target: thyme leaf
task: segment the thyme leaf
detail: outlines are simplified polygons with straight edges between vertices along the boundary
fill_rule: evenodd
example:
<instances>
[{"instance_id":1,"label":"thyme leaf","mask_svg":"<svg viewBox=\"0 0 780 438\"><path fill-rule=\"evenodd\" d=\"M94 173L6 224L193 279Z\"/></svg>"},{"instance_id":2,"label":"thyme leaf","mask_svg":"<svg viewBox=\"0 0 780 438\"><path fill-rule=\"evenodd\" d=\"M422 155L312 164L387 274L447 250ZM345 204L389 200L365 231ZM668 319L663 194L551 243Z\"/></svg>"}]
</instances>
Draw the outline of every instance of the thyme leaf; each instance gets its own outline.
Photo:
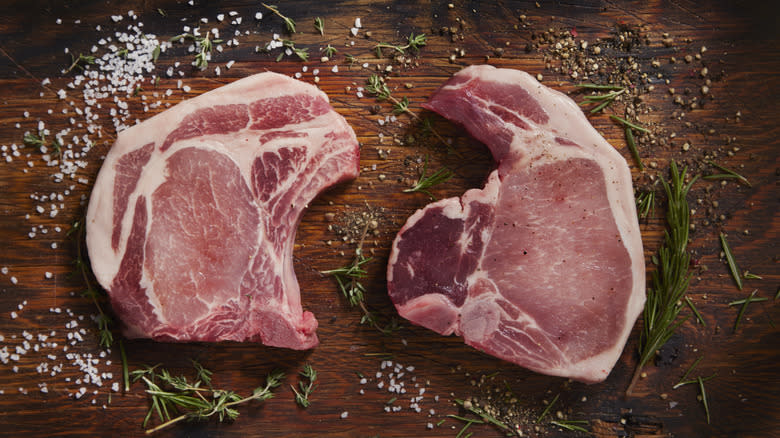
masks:
<instances>
[{"instance_id":1,"label":"thyme leaf","mask_svg":"<svg viewBox=\"0 0 780 438\"><path fill-rule=\"evenodd\" d=\"M649 214L651 210L654 210L655 198L655 193L652 189L647 191L638 191L636 196L637 212L640 218L646 218Z\"/></svg>"},{"instance_id":2,"label":"thyme leaf","mask_svg":"<svg viewBox=\"0 0 780 438\"><path fill-rule=\"evenodd\" d=\"M419 51L420 47L425 46L427 43L425 34L414 35L414 33L411 33L405 45L397 45L381 42L375 45L374 48L376 51L377 58L381 58L383 55L382 49L385 48L391 49L398 52L403 55L410 49L415 52Z\"/></svg>"},{"instance_id":3,"label":"thyme leaf","mask_svg":"<svg viewBox=\"0 0 780 438\"><path fill-rule=\"evenodd\" d=\"M78 57L74 57L71 53L72 63L64 72L64 74L71 72L74 68L78 68L80 70L84 71L84 66L90 64L94 64L96 59L94 56L88 55L79 54Z\"/></svg>"},{"instance_id":4,"label":"thyme leaf","mask_svg":"<svg viewBox=\"0 0 780 438\"><path fill-rule=\"evenodd\" d=\"M686 196L697 177L692 178L689 183L685 185L686 168L679 172L676 163L671 161L671 184L661 177L661 179L668 201L666 219L668 228L665 232L664 240L659 250L657 260L657 270L652 273L651 281L652 285L647 291L647 297L643 313L643 329L640 336L639 362L626 394L631 395L642 369L662 346L671 338L675 331L687 318L678 321L677 318L681 310L681 302L688 287L690 276L689 272L690 256L687 251L688 234L690 227L690 211Z\"/></svg>"},{"instance_id":5,"label":"thyme leaf","mask_svg":"<svg viewBox=\"0 0 780 438\"><path fill-rule=\"evenodd\" d=\"M338 50L330 45L329 43L325 49L324 48L325 55L329 57L333 57L334 54L338 52Z\"/></svg>"},{"instance_id":6,"label":"thyme leaf","mask_svg":"<svg viewBox=\"0 0 780 438\"><path fill-rule=\"evenodd\" d=\"M409 101L408 99L405 95L401 100L394 104L393 111L394 114L400 114L409 111L408 107L409 105Z\"/></svg>"},{"instance_id":7,"label":"thyme leaf","mask_svg":"<svg viewBox=\"0 0 780 438\"><path fill-rule=\"evenodd\" d=\"M284 47L292 50L295 55L303 61L308 61L309 56L308 52L308 48L300 49L296 47L294 42L290 40L283 40L282 42ZM283 50L277 58L277 62L282 58L285 52Z\"/></svg>"},{"instance_id":8,"label":"thyme leaf","mask_svg":"<svg viewBox=\"0 0 780 438\"><path fill-rule=\"evenodd\" d=\"M295 23L293 20L287 17L280 13L277 7L278 6L268 5L264 3L261 3L265 8L269 10L273 13L281 18L284 22L286 26L287 30L290 34L294 34L296 32Z\"/></svg>"},{"instance_id":9,"label":"thyme leaf","mask_svg":"<svg viewBox=\"0 0 780 438\"><path fill-rule=\"evenodd\" d=\"M454 174L446 168L442 168L430 175L426 175L428 164L428 156L426 155L425 163L423 167L421 175L414 187L403 190L404 193L419 192L427 194L431 199L436 200L436 197L431 194L428 189L434 186L449 180Z\"/></svg>"},{"instance_id":10,"label":"thyme leaf","mask_svg":"<svg viewBox=\"0 0 780 438\"><path fill-rule=\"evenodd\" d=\"M724 234L721 231L720 238L721 245L723 250L731 273L739 290L743 290L743 284L741 276L739 274L739 269L734 258L728 243Z\"/></svg>"},{"instance_id":11,"label":"thyme leaf","mask_svg":"<svg viewBox=\"0 0 780 438\"><path fill-rule=\"evenodd\" d=\"M704 176L703 179L722 179L733 178L737 179L749 187L753 187L746 178L732 170L717 164L711 161L708 161L709 164L726 173L720 174L713 174Z\"/></svg>"}]
</instances>

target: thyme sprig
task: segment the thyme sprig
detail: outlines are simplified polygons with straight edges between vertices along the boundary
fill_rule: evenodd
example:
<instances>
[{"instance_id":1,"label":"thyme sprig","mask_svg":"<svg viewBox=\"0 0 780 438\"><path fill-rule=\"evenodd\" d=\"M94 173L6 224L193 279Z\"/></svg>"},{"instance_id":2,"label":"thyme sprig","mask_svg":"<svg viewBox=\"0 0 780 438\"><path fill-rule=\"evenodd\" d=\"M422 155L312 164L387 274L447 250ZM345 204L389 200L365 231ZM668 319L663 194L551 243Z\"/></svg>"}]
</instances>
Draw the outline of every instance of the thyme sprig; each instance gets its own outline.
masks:
<instances>
[{"instance_id":1,"label":"thyme sprig","mask_svg":"<svg viewBox=\"0 0 780 438\"><path fill-rule=\"evenodd\" d=\"M535 423L539 423L550 411L551 410L553 405L557 402L558 399L560 394L556 394L556 396L547 405L540 415L536 419Z\"/></svg>"},{"instance_id":2,"label":"thyme sprig","mask_svg":"<svg viewBox=\"0 0 780 438\"><path fill-rule=\"evenodd\" d=\"M325 55L330 58L333 57L334 54L338 52L338 50L330 45L329 43L326 48L324 50Z\"/></svg>"},{"instance_id":3,"label":"thyme sprig","mask_svg":"<svg viewBox=\"0 0 780 438\"><path fill-rule=\"evenodd\" d=\"M281 14L276 6L270 5L264 4L266 3L261 3L264 7L279 17L283 20L286 26L287 30L290 34L294 34L296 32L295 23L292 19Z\"/></svg>"},{"instance_id":4,"label":"thyme sprig","mask_svg":"<svg viewBox=\"0 0 780 438\"><path fill-rule=\"evenodd\" d=\"M577 87L588 90L608 91L600 94L593 94L585 95L583 101L579 104L582 106L594 104L599 104L591 109L589 113L594 114L602 110L614 102L615 99L626 92L626 88L619 86L607 85L603 85L583 83L584 84L578 84Z\"/></svg>"},{"instance_id":5,"label":"thyme sprig","mask_svg":"<svg viewBox=\"0 0 780 438\"><path fill-rule=\"evenodd\" d=\"M37 147L39 148L44 147L51 147L54 152L61 161L62 157L62 151L63 147L60 141L55 137L50 144L47 144L45 134L42 130L37 135L33 133L28 132L24 135L23 140L24 146Z\"/></svg>"},{"instance_id":6,"label":"thyme sprig","mask_svg":"<svg viewBox=\"0 0 780 438\"><path fill-rule=\"evenodd\" d=\"M314 28L319 32L321 36L324 36L324 24L323 20L319 17L314 18Z\"/></svg>"},{"instance_id":7,"label":"thyme sprig","mask_svg":"<svg viewBox=\"0 0 780 438\"><path fill-rule=\"evenodd\" d=\"M70 72L75 68L77 68L83 72L85 65L94 64L96 59L94 56L88 55L79 54L78 57L74 57L71 53L72 64L64 71L64 75Z\"/></svg>"},{"instance_id":8,"label":"thyme sprig","mask_svg":"<svg viewBox=\"0 0 780 438\"><path fill-rule=\"evenodd\" d=\"M303 408L307 408L310 404L309 397L316 388L317 373L310 364L305 364L302 371L298 374L303 378L309 381L306 384L302 379L299 383L300 393L293 385L289 385L295 394L295 402Z\"/></svg>"},{"instance_id":9,"label":"thyme sprig","mask_svg":"<svg viewBox=\"0 0 780 438\"><path fill-rule=\"evenodd\" d=\"M483 409L471 403L467 405L464 400L459 399L455 399L454 402L471 413L480 417L481 421L480 423L489 423L494 425L505 431L511 431L511 428L503 422L497 419L488 413ZM473 421L464 417L452 417L463 421L468 421L476 423L476 421Z\"/></svg>"},{"instance_id":10,"label":"thyme sprig","mask_svg":"<svg viewBox=\"0 0 780 438\"><path fill-rule=\"evenodd\" d=\"M719 174L713 174L704 176L703 179L724 179L733 178L743 183L749 187L753 187L752 186L749 181L743 176L730 169L723 166L717 164L711 161L707 163L725 173Z\"/></svg>"},{"instance_id":11,"label":"thyme sprig","mask_svg":"<svg viewBox=\"0 0 780 438\"><path fill-rule=\"evenodd\" d=\"M198 36L189 33L185 33L172 37L170 41L175 42L182 40L191 40L195 42L197 52L194 60L192 64L195 67L201 70L205 70L207 67L211 52L213 47L213 43L219 44L223 41L219 39L210 40L211 33L206 31L205 36Z\"/></svg>"},{"instance_id":12,"label":"thyme sprig","mask_svg":"<svg viewBox=\"0 0 780 438\"><path fill-rule=\"evenodd\" d=\"M105 298L105 294L97 287L93 284L91 270L88 263L84 257L84 229L83 220L77 220L68 231L66 235L70 236L75 234L77 251L74 263L76 273L81 276L86 287L81 293L82 296L91 300L94 304L98 311L96 322L98 326L100 340L99 344L106 348L110 348L113 343L113 334L111 330L113 323L112 319L107 315L100 303Z\"/></svg>"},{"instance_id":13,"label":"thyme sprig","mask_svg":"<svg viewBox=\"0 0 780 438\"><path fill-rule=\"evenodd\" d=\"M690 227L690 211L686 197L691 187L698 177L693 177L688 184L684 184L688 167L679 172L676 163L671 161L671 184L661 177L661 179L668 201L666 219L668 228L664 233L664 240L658 252L658 265L651 278L652 285L647 291L647 297L643 314L643 329L640 336L639 360L633 377L626 391L626 395L631 395L634 386L637 382L643 368L663 345L671 338L675 330L688 319L676 320L682 308L681 302L688 287L690 276L689 272L690 256L687 251L688 235Z\"/></svg>"},{"instance_id":14,"label":"thyme sprig","mask_svg":"<svg viewBox=\"0 0 780 438\"><path fill-rule=\"evenodd\" d=\"M403 55L406 54L406 50L410 49L415 52L419 51L420 47L427 45L425 34L414 35L414 33L411 33L405 45L396 45L388 43L380 42L374 46L377 58L383 58L383 53L382 49L387 48L398 52Z\"/></svg>"},{"instance_id":15,"label":"thyme sprig","mask_svg":"<svg viewBox=\"0 0 780 438\"><path fill-rule=\"evenodd\" d=\"M436 197L427 190L434 186L449 180L454 175L448 168L442 168L429 175L426 175L428 164L428 157L426 154L425 162L420 176L417 182L413 187L403 190L406 193L419 192L427 194L431 199L436 200Z\"/></svg>"},{"instance_id":16,"label":"thyme sprig","mask_svg":"<svg viewBox=\"0 0 780 438\"><path fill-rule=\"evenodd\" d=\"M739 290L743 290L743 284L742 279L739 273L740 272L732 253L729 245L724 234L721 232L719 236L721 245L724 253L732 276Z\"/></svg>"},{"instance_id":17,"label":"thyme sprig","mask_svg":"<svg viewBox=\"0 0 780 438\"><path fill-rule=\"evenodd\" d=\"M308 48L300 49L296 47L294 42L290 40L283 40L282 42L285 49L289 48L295 55L303 61L308 61L309 56L308 52ZM285 54L285 50L281 50L283 51L276 57L276 62L278 62L282 59Z\"/></svg>"},{"instance_id":18,"label":"thyme sprig","mask_svg":"<svg viewBox=\"0 0 780 438\"><path fill-rule=\"evenodd\" d=\"M210 376L212 372L205 373L203 368L198 369L198 378L192 382L183 376L174 376L166 369L157 370L158 365L130 372L134 381L142 380L146 386L146 392L150 397L151 405L143 423L144 429L155 412L162 423L156 427L146 430L146 434L151 434L186 420L204 420L215 416L220 421L233 420L240 416L236 406L255 400L263 401L273 397L273 389L279 386L284 378L284 373L276 370L267 376L265 385L257 388L248 396L243 397L232 391L213 388L203 380L204 375Z\"/></svg>"}]
</instances>

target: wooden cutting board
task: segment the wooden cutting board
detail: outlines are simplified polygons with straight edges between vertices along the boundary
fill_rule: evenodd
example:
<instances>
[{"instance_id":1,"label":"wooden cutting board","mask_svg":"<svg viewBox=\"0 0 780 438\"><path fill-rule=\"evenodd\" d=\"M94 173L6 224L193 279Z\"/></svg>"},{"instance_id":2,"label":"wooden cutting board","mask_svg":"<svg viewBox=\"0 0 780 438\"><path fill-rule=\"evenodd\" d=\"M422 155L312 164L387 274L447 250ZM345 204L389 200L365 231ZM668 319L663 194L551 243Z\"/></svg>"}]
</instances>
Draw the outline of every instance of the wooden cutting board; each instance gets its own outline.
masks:
<instances>
[{"instance_id":1,"label":"wooden cutting board","mask_svg":"<svg viewBox=\"0 0 780 438\"><path fill-rule=\"evenodd\" d=\"M353 126L362 145L362 175L356 180L331 189L310 204L298 229L294 255L304 308L318 316L321 345L312 351L294 352L251 344L162 344L148 341L124 341L130 370L159 363L175 372L191 376L190 358L214 371L214 384L245 395L261 384L271 369L281 369L289 375L273 399L240 407L240 417L232 425L212 421L179 425L158 434L164 436L456 436L465 423L446 415L465 415L452 401L474 396L498 398L511 392L525 435L564 436L573 434L548 425L549 418L535 425L545 402L560 394L552 410L587 421L594 436L773 436L780 425L780 309L773 298L778 291L778 71L780 70L777 11L732 2L284 2L279 9L299 24L294 39L299 48L308 48L310 60L305 63L290 57L275 63L276 54L255 53L255 45L265 45L273 33L283 33L282 22L255 2L186 1L8 1L0 6L0 145L21 144L24 131L37 129L38 119L54 130L69 126L56 92L67 87L75 73L60 74L71 63L64 50L86 53L104 36L133 22L126 13L132 9L146 30L164 40L181 33L183 25L196 26L202 16L226 38L236 28L242 32L238 46L216 53L208 71L192 73L186 66L193 56L180 52L160 55L157 72L181 60L190 94L176 88L177 79L160 79L159 92L172 87L173 95L161 99L173 103L265 69L291 75L308 66L303 80L313 82L312 69L320 69L320 87ZM651 76L663 71L664 81L643 98L653 110L647 118L675 135L671 143L641 149L647 170L631 169L638 181L667 174L669 159L692 165L695 173L707 174L706 156L747 176L752 187L730 181L697 181L689 197L694 227L689 248L695 265L689 293L707 326L690 317L661 352L657 365L648 366L632 397L623 396L636 364L640 322L610 377L603 384L588 385L536 374L465 347L459 338L441 336L408 324L389 337L360 323L361 313L342 297L334 280L319 273L348 263L356 245L337 231L354 227L356 216L371 212L378 223L365 248L374 258L364 266L367 303L383 321L396 314L386 295L385 268L393 236L411 213L430 201L425 195L401 193L417 176L415 164L428 155L431 169L449 167L456 175L446 184L433 188L435 197L455 196L481 184L493 165L486 149L463 131L419 107L446 78L465 65L487 63L542 74L546 85L569 93L578 81L547 68L544 51L525 50L546 29L572 32L577 40L607 39L620 26L644 26L650 45L640 45L632 55ZM84 281L71 275L77 246L65 233L81 215L80 198L88 194L114 131L107 108L97 111L107 134L88 155L86 168L79 172L87 184L74 182L71 195L56 203L59 214L49 218L49 206L29 196L63 192L67 187L51 178L53 170L41 164L40 153L28 147L10 162L0 162L0 266L10 271L0 276L0 347L24 349L25 334L32 336L30 350L45 333L59 347L29 352L0 366L0 433L9 436L143 436L142 422L149 405L139 382L129 392L111 390L111 382L122 382L118 347L99 358L97 331L88 316L96 313L93 303L79 296ZM453 153L424 138L419 125L404 114L383 127L376 121L391 114L391 105L355 95L377 66L394 65L389 82L395 96L408 96L412 112L429 118L437 131L452 141ZM411 32L429 35L412 66L402 67L373 53L377 41L403 42ZM377 387L383 359L403 364L408 393L389 403L393 394ZM296 374L306 362L320 373L310 408L297 408L289 384L298 384ZM102 388L76 381L84 376L66 355L92 353L101 373L113 373ZM725 232L739 267L764 277L747 280L741 292L736 286L720 254L719 232ZM651 217L641 222L648 262L657 249L664 224L661 196ZM701 108L681 110L668 89L675 88L686 100L701 92L700 68L707 66L714 80ZM593 124L632 163L621 128L603 114L590 117ZM671 388L700 356L692 376L716 376L706 383L709 423L695 385ZM733 330L739 306L728 306L752 292L769 300L749 305L736 332ZM474 436L504 436L495 426L474 424L468 429ZM63 351L67 333L85 329L84 340ZM320 49L330 43L339 50L332 61L320 62ZM411 394L425 388L420 413L409 408ZM322 17L326 35L315 32L313 18ZM359 16L363 24L355 38L348 34ZM230 10L242 17L242 24L231 25ZM133 113L141 120L160 110ZM351 66L345 61L346 52L358 58ZM702 59L683 62L685 56L700 54ZM385 412L385 407L402 406L401 412ZM46 205L46 215L35 211L37 204ZM51 377L53 367L62 363L62 371Z\"/></svg>"}]
</instances>

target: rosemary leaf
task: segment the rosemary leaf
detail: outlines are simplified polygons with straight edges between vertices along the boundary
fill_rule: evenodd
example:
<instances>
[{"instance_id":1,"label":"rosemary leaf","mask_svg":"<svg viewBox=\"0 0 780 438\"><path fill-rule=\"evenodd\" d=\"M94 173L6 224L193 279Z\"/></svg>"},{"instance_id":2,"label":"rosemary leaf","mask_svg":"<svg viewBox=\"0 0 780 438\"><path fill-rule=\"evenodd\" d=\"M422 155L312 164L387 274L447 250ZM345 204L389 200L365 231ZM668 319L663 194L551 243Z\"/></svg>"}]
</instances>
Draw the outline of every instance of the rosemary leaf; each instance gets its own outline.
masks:
<instances>
[{"instance_id":1,"label":"rosemary leaf","mask_svg":"<svg viewBox=\"0 0 780 438\"><path fill-rule=\"evenodd\" d=\"M655 193L652 189L647 191L637 191L636 197L637 211L640 218L646 218L649 214L651 210L654 210L655 198Z\"/></svg>"},{"instance_id":2,"label":"rosemary leaf","mask_svg":"<svg viewBox=\"0 0 780 438\"><path fill-rule=\"evenodd\" d=\"M130 392L130 383L128 366L126 352L121 338L119 342L120 349L120 353L122 362L122 366L124 387L125 392Z\"/></svg>"},{"instance_id":3,"label":"rosemary leaf","mask_svg":"<svg viewBox=\"0 0 780 438\"><path fill-rule=\"evenodd\" d=\"M576 431L580 432L589 433L589 431L581 426L579 426L580 424L589 425L588 421L584 420L554 420L549 423L570 431Z\"/></svg>"},{"instance_id":4,"label":"rosemary leaf","mask_svg":"<svg viewBox=\"0 0 780 438\"><path fill-rule=\"evenodd\" d=\"M324 36L324 25L323 21L320 17L316 17L314 20L314 25L315 29L319 32L321 36Z\"/></svg>"},{"instance_id":5,"label":"rosemary leaf","mask_svg":"<svg viewBox=\"0 0 780 438\"><path fill-rule=\"evenodd\" d=\"M611 119L619 122L625 126L636 130L644 133L648 133L651 132L647 129L643 127L637 125L627 120L620 117L614 115L610 115Z\"/></svg>"},{"instance_id":6,"label":"rosemary leaf","mask_svg":"<svg viewBox=\"0 0 780 438\"><path fill-rule=\"evenodd\" d=\"M760 276L749 272L750 271L746 271L743 273L743 277L746 279L756 279L761 280L764 279Z\"/></svg>"},{"instance_id":7,"label":"rosemary leaf","mask_svg":"<svg viewBox=\"0 0 780 438\"><path fill-rule=\"evenodd\" d=\"M704 326L706 327L706 323L702 316L694 305L692 301L687 296L683 299L685 299L686 303L694 314L699 322Z\"/></svg>"},{"instance_id":8,"label":"rosemary leaf","mask_svg":"<svg viewBox=\"0 0 780 438\"><path fill-rule=\"evenodd\" d=\"M739 274L739 269L737 265L725 236L721 231L720 236L720 242L728 263L730 271L737 285L739 290L743 290L743 284L741 276Z\"/></svg>"},{"instance_id":9,"label":"rosemary leaf","mask_svg":"<svg viewBox=\"0 0 780 438\"><path fill-rule=\"evenodd\" d=\"M551 402L547 404L547 405L543 411L536 420L535 423L539 423L549 412L558 399L560 394L556 394L556 395Z\"/></svg>"},{"instance_id":10,"label":"rosemary leaf","mask_svg":"<svg viewBox=\"0 0 780 438\"><path fill-rule=\"evenodd\" d=\"M603 85L588 83L582 83L575 86L586 89L607 90L623 90L624 87L616 85Z\"/></svg>"},{"instance_id":11,"label":"rosemary leaf","mask_svg":"<svg viewBox=\"0 0 780 438\"><path fill-rule=\"evenodd\" d=\"M277 7L265 4L266 3L261 3L264 7L282 19L285 23L287 30L290 34L294 34L296 32L295 23L293 20L287 17L280 13Z\"/></svg>"},{"instance_id":12,"label":"rosemary leaf","mask_svg":"<svg viewBox=\"0 0 780 438\"><path fill-rule=\"evenodd\" d=\"M680 380L681 381L672 388L675 389L685 380L701 361L704 357L705 356L700 356L688 369L684 374Z\"/></svg>"},{"instance_id":13,"label":"rosemary leaf","mask_svg":"<svg viewBox=\"0 0 780 438\"><path fill-rule=\"evenodd\" d=\"M748 305L752 302L762 301L766 301L766 298L762 299L760 298L755 298L755 294L759 291L756 289L743 301L734 326L734 332L736 333L740 322L746 310Z\"/></svg>"},{"instance_id":14,"label":"rosemary leaf","mask_svg":"<svg viewBox=\"0 0 780 438\"><path fill-rule=\"evenodd\" d=\"M634 138L631 127L627 126L625 128L625 133L627 144L631 153L633 157L637 163L640 171L644 171L644 167L639 154Z\"/></svg>"},{"instance_id":15,"label":"rosemary leaf","mask_svg":"<svg viewBox=\"0 0 780 438\"><path fill-rule=\"evenodd\" d=\"M742 182L749 187L753 187L746 178L732 170L725 167L717 164L711 161L708 161L709 164L726 173L724 174L719 174L709 175L702 177L705 179L714 179L735 178Z\"/></svg>"},{"instance_id":16,"label":"rosemary leaf","mask_svg":"<svg viewBox=\"0 0 780 438\"><path fill-rule=\"evenodd\" d=\"M703 379L699 376L697 379L699 385L700 393L706 414L707 424L710 424L710 414L707 400L707 396L705 388Z\"/></svg>"},{"instance_id":17,"label":"rosemary leaf","mask_svg":"<svg viewBox=\"0 0 780 438\"><path fill-rule=\"evenodd\" d=\"M419 51L419 48L426 45L427 43L425 34L414 35L414 33L411 33L407 40L407 44L403 45L395 45L388 43L380 42L373 47L376 51L377 58L381 58L383 54L382 49L384 48L388 48L398 52L401 54L405 54L408 49L415 51Z\"/></svg>"}]
</instances>

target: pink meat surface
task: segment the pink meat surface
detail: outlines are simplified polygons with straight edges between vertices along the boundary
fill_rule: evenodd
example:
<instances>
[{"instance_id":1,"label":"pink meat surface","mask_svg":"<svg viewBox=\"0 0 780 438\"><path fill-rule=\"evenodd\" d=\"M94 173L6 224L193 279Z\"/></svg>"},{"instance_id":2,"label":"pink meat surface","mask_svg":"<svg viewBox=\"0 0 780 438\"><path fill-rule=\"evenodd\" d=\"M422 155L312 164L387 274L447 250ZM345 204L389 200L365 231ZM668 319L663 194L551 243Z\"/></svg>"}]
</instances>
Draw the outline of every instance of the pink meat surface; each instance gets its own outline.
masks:
<instances>
[{"instance_id":1,"label":"pink meat surface","mask_svg":"<svg viewBox=\"0 0 780 438\"><path fill-rule=\"evenodd\" d=\"M304 208L322 189L358 176L359 169L359 147L354 133L343 118L331 108L326 95L313 86L275 73L261 73L235 82L179 104L158 115L119 134L102 167L92 193L87 216L87 244L94 274L108 293L126 336L167 341L257 341L267 345L304 350L318 345L315 315L302 310L299 286L293 270L292 254L295 232Z\"/></svg>"},{"instance_id":2,"label":"pink meat surface","mask_svg":"<svg viewBox=\"0 0 780 438\"><path fill-rule=\"evenodd\" d=\"M472 189L459 198L444 199L424 207L409 218L394 240L388 268L388 292L402 317L444 335L461 334L467 344L492 355L545 374L567 377L590 383L605 380L618 358L645 301L645 274L643 252L629 169L624 158L594 130L578 106L565 95L546 87L522 71L473 65L458 72L433 95L426 107L463 126L490 149L498 165L489 176L484 189Z\"/></svg>"}]
</instances>

